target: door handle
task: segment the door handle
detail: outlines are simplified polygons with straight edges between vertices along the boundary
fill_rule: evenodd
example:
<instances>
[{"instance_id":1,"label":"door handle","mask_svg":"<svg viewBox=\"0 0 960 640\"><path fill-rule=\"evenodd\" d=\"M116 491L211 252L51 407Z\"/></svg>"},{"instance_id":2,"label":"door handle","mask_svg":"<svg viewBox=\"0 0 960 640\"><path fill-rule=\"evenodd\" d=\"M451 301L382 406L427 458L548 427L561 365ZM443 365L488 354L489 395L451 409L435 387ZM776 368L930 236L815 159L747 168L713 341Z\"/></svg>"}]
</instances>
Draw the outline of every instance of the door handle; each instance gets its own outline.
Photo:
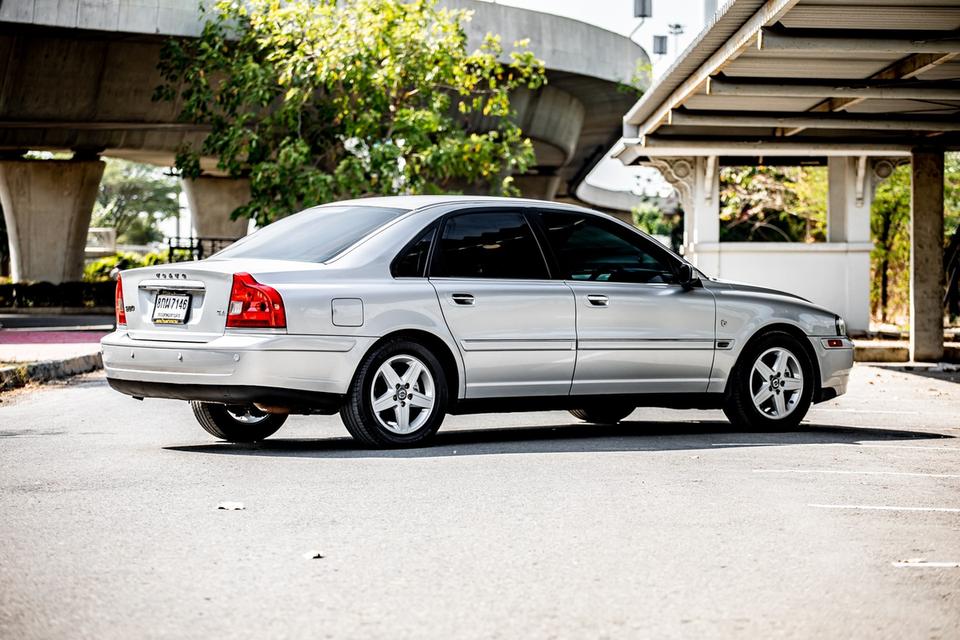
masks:
<instances>
[{"instance_id":1,"label":"door handle","mask_svg":"<svg viewBox=\"0 0 960 640\"><path fill-rule=\"evenodd\" d=\"M459 305L470 306L474 305L475 299L473 295L468 293L454 293L451 297L454 303Z\"/></svg>"},{"instance_id":2,"label":"door handle","mask_svg":"<svg viewBox=\"0 0 960 640\"><path fill-rule=\"evenodd\" d=\"M595 294L591 294L586 296L589 304L593 306L604 307L608 306L608 297L604 295Z\"/></svg>"}]
</instances>

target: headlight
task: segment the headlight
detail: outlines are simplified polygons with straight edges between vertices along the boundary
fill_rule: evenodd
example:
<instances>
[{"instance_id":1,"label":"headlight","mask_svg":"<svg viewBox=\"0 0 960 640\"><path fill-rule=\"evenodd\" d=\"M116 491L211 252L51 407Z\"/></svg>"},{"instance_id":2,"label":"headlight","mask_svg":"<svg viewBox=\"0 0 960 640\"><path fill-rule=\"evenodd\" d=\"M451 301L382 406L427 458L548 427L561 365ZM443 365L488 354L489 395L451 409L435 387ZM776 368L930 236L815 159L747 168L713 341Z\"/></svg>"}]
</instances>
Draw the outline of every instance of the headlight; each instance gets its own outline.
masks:
<instances>
[{"instance_id":1,"label":"headlight","mask_svg":"<svg viewBox=\"0 0 960 640\"><path fill-rule=\"evenodd\" d=\"M838 336L847 336L847 329L846 324L843 318L839 316L836 316L836 328Z\"/></svg>"}]
</instances>

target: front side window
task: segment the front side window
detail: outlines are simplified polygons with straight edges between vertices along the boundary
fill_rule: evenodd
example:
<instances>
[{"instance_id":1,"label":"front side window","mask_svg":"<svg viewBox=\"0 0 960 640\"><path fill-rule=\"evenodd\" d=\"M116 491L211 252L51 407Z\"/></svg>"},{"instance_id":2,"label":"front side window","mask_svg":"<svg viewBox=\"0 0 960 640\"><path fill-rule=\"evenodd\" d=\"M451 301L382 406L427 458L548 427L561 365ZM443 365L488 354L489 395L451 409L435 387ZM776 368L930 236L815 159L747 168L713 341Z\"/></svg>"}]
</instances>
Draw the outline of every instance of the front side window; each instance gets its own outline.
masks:
<instances>
[{"instance_id":1,"label":"front side window","mask_svg":"<svg viewBox=\"0 0 960 640\"><path fill-rule=\"evenodd\" d=\"M585 214L561 212L543 212L541 216L551 247L559 263L561 275L564 279L586 281L648 283L674 283L675 278L665 253L640 236L612 222Z\"/></svg>"},{"instance_id":2,"label":"front side window","mask_svg":"<svg viewBox=\"0 0 960 640\"><path fill-rule=\"evenodd\" d=\"M436 253L436 260L430 275L437 277L516 279L547 279L549 274L537 241L523 214L516 212L478 212L455 215L446 221Z\"/></svg>"}]
</instances>

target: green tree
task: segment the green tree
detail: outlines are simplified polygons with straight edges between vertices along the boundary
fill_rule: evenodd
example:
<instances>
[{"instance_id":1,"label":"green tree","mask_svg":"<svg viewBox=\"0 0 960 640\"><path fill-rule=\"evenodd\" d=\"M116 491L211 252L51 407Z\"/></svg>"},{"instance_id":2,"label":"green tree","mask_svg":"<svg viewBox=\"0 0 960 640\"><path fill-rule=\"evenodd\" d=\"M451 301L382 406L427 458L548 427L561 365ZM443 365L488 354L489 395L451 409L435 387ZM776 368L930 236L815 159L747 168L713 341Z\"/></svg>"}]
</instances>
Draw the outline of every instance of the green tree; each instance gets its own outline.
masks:
<instances>
[{"instance_id":1,"label":"green tree","mask_svg":"<svg viewBox=\"0 0 960 640\"><path fill-rule=\"evenodd\" d=\"M790 241L811 242L824 240L826 232L827 172L825 167L745 167L725 167L720 172L721 241Z\"/></svg>"},{"instance_id":2,"label":"green tree","mask_svg":"<svg viewBox=\"0 0 960 640\"><path fill-rule=\"evenodd\" d=\"M872 315L882 322L895 321L899 323L905 321L908 300L910 247L909 233L911 205L910 182L910 165L901 165L896 168L892 174L877 187L871 209L871 234L874 241L874 247L871 253L871 299Z\"/></svg>"},{"instance_id":3,"label":"green tree","mask_svg":"<svg viewBox=\"0 0 960 640\"><path fill-rule=\"evenodd\" d=\"M157 226L160 221L178 215L180 188L178 179L165 173L161 168L115 159L107 159L103 177L101 181L92 219L92 226L115 228L119 242L130 244L146 244L162 240L163 236Z\"/></svg>"},{"instance_id":4,"label":"green tree","mask_svg":"<svg viewBox=\"0 0 960 640\"><path fill-rule=\"evenodd\" d=\"M503 50L498 37L488 34L479 50L469 51L464 26L471 13L437 7L435 0L221 0L207 17L200 38L167 42L160 68L165 83L156 92L159 99L182 100L182 120L211 126L201 146L180 149L176 166L188 177L198 176L200 156L215 156L221 171L250 178L252 202L234 212L263 224L307 206L348 197L480 188L514 194L510 174L523 172L534 160L532 145L511 118L510 91L522 87L537 89L544 81L544 65L519 41L505 63L501 61Z\"/></svg>"}]
</instances>

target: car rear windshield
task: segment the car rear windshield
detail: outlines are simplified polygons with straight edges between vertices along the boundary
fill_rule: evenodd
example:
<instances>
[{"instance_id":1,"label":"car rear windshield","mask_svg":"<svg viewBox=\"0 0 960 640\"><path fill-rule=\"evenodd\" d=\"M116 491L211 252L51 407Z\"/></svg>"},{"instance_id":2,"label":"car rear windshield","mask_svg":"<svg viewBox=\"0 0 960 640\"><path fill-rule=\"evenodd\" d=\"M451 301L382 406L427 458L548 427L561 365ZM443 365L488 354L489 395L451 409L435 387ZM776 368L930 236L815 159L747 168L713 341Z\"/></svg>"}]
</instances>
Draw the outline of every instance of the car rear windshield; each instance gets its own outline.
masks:
<instances>
[{"instance_id":1,"label":"car rear windshield","mask_svg":"<svg viewBox=\"0 0 960 640\"><path fill-rule=\"evenodd\" d=\"M253 258L316 262L325 262L351 246L376 229L405 213L407 209L367 206L324 206L306 210L270 224L217 253L212 258Z\"/></svg>"}]
</instances>

